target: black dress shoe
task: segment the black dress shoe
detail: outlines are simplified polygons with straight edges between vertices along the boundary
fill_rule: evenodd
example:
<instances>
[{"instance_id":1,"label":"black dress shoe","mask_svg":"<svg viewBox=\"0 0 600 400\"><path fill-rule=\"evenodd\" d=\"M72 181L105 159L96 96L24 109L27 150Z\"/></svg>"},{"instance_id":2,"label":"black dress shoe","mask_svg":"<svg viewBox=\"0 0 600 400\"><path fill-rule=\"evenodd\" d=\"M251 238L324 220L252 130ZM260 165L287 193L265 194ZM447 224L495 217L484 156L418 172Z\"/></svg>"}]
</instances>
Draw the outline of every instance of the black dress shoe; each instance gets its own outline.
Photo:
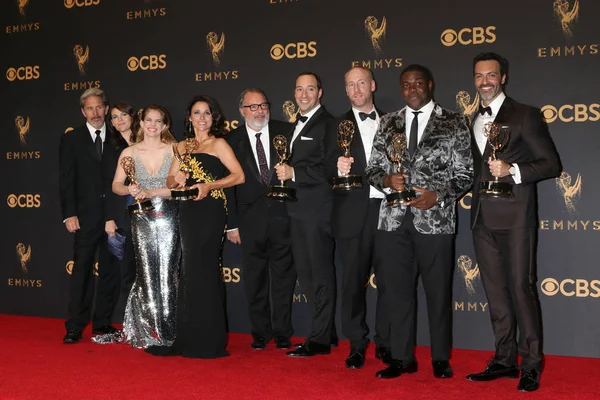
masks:
<instances>
[{"instance_id":1,"label":"black dress shoe","mask_svg":"<svg viewBox=\"0 0 600 400\"><path fill-rule=\"evenodd\" d=\"M376 358L381 360L384 363L388 365L392 363L393 359L392 358L391 351L389 348L385 347L377 347L376 350L375 354Z\"/></svg>"},{"instance_id":2,"label":"black dress shoe","mask_svg":"<svg viewBox=\"0 0 600 400\"><path fill-rule=\"evenodd\" d=\"M519 371L516 365L505 366L492 360L487 366L483 372L471 374L466 377L467 380L476 381L489 381L494 380L500 378L508 378L515 379L519 377Z\"/></svg>"},{"instance_id":3,"label":"black dress shoe","mask_svg":"<svg viewBox=\"0 0 600 400\"><path fill-rule=\"evenodd\" d=\"M362 349L356 350L352 349L348 357L345 362L346 367L352 369L359 369L363 367L364 366L365 358L365 351Z\"/></svg>"},{"instance_id":4,"label":"black dress shoe","mask_svg":"<svg viewBox=\"0 0 600 400\"><path fill-rule=\"evenodd\" d=\"M304 341L303 343L299 343L293 344L293 348L296 349L297 349L303 346L304 345Z\"/></svg>"},{"instance_id":5,"label":"black dress shoe","mask_svg":"<svg viewBox=\"0 0 600 400\"><path fill-rule=\"evenodd\" d=\"M261 337L254 337L253 341L251 345L251 348L255 350L264 350L266 347L267 341L265 338Z\"/></svg>"},{"instance_id":6,"label":"black dress shoe","mask_svg":"<svg viewBox=\"0 0 600 400\"><path fill-rule=\"evenodd\" d=\"M293 357L308 357L318 355L329 354L331 353L331 349L330 345L326 345L320 344L315 342L307 341L300 347L294 350L287 352L286 355Z\"/></svg>"},{"instance_id":7,"label":"black dress shoe","mask_svg":"<svg viewBox=\"0 0 600 400\"><path fill-rule=\"evenodd\" d=\"M529 392L537 390L539 387L539 382L540 374L535 370L531 369L527 369L522 371L521 377L517 386L517 390L524 392Z\"/></svg>"},{"instance_id":8,"label":"black dress shoe","mask_svg":"<svg viewBox=\"0 0 600 400\"><path fill-rule=\"evenodd\" d=\"M76 343L80 341L82 337L82 331L74 329L70 329L69 331L68 329L66 334L63 338L63 343L66 344L72 344Z\"/></svg>"},{"instance_id":9,"label":"black dress shoe","mask_svg":"<svg viewBox=\"0 0 600 400\"><path fill-rule=\"evenodd\" d=\"M393 360L391 364L385 369L377 372L376 375L377 378L388 379L399 377L401 375L407 373L416 373L418 370L418 366L416 362L413 362L405 366L402 361Z\"/></svg>"},{"instance_id":10,"label":"black dress shoe","mask_svg":"<svg viewBox=\"0 0 600 400\"><path fill-rule=\"evenodd\" d=\"M433 367L434 376L437 378L452 378L453 376L453 371L448 361L435 361L432 363Z\"/></svg>"},{"instance_id":11,"label":"black dress shoe","mask_svg":"<svg viewBox=\"0 0 600 400\"><path fill-rule=\"evenodd\" d=\"M286 337L282 336L277 336L279 337L275 337L275 341L277 349L288 349L293 346L292 345L290 339Z\"/></svg>"},{"instance_id":12,"label":"black dress shoe","mask_svg":"<svg viewBox=\"0 0 600 400\"><path fill-rule=\"evenodd\" d=\"M119 332L117 329L110 325L105 325L99 327L93 328L92 333L93 334L95 335L112 334Z\"/></svg>"}]
</instances>

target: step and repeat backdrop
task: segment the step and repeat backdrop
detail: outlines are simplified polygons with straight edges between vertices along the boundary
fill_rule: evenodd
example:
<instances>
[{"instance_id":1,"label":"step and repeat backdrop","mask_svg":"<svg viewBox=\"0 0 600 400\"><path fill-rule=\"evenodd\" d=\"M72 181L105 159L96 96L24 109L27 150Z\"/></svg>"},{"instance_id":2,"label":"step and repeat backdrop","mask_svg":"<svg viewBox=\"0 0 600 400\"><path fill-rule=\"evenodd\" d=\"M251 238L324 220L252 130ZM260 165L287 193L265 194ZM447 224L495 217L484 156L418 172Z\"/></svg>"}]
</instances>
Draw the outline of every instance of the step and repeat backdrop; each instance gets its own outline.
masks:
<instances>
[{"instance_id":1,"label":"step and repeat backdrop","mask_svg":"<svg viewBox=\"0 0 600 400\"><path fill-rule=\"evenodd\" d=\"M560 178L539 183L538 287L543 310L545 350L548 354L600 357L600 214L596 205L599 197L600 107L599 2L595 0L540 0L533 2L509 0L484 5L477 0L410 2L339 0L225 0L218 2L183 0L5 0L0 6L0 67L5 76L0 79L0 160L3 182L0 193L7 200L0 208L0 313L65 318L67 309L68 283L72 267L72 239L61 222L58 191L58 145L62 134L85 122L77 100L85 88L102 87L112 102L126 101L138 108L154 102L165 106L172 115L176 137L182 138L184 109L195 94L216 96L224 109L231 129L243 123L237 108L237 95L247 87L263 87L272 103L272 118L294 121L297 108L293 100L294 77L301 71L315 71L323 78L323 104L336 116L350 109L344 90L344 73L355 64L371 68L377 81L376 105L385 111L395 111L403 106L398 84L400 69L415 62L428 66L435 75L435 99L443 106L470 115L479 102L472 80L472 58L481 51L496 51L512 62L507 93L517 100L540 108L560 153L564 170ZM454 347L491 350L493 342L487 303L472 246L468 222L471 195L467 194L459 203L459 230L456 242L454 293ZM249 333L240 248L225 244L223 279L226 283L230 330ZM298 336L308 333L307 298L298 284L294 299L294 325ZM418 344L428 345L428 329L423 295L419 298ZM368 284L369 324L373 326L377 280L373 275ZM337 264L338 278L343 269Z\"/></svg>"}]
</instances>

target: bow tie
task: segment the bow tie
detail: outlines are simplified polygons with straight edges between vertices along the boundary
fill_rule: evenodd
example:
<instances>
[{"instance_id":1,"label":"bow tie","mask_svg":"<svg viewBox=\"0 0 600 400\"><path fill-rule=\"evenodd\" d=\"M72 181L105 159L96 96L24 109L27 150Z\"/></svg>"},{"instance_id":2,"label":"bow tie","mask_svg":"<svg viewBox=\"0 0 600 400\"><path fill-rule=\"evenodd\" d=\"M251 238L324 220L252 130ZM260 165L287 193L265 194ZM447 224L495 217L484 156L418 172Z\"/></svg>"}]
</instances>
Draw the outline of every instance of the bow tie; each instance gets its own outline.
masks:
<instances>
[{"instance_id":1,"label":"bow tie","mask_svg":"<svg viewBox=\"0 0 600 400\"><path fill-rule=\"evenodd\" d=\"M365 121L368 118L370 118L374 120L376 119L376 113L377 112L373 111L372 112L368 114L363 112L359 112L359 116L361 120L361 121Z\"/></svg>"},{"instance_id":2,"label":"bow tie","mask_svg":"<svg viewBox=\"0 0 600 400\"><path fill-rule=\"evenodd\" d=\"M297 114L297 121L304 123L308 120L308 117L300 115L301 114Z\"/></svg>"},{"instance_id":3,"label":"bow tie","mask_svg":"<svg viewBox=\"0 0 600 400\"><path fill-rule=\"evenodd\" d=\"M488 116L492 116L492 111L490 106L486 107L479 106L479 114L484 115L486 113L487 113L490 115Z\"/></svg>"}]
</instances>

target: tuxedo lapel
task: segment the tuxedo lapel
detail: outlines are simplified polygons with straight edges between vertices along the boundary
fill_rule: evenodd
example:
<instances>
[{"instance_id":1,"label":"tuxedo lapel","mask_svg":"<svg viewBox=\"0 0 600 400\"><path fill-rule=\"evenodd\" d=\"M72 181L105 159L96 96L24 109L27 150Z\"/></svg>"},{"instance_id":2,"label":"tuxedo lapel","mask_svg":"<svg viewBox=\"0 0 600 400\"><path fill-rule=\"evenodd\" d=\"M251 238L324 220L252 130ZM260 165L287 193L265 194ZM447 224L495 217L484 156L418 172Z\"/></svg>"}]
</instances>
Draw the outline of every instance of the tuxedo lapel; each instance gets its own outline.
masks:
<instances>
[{"instance_id":1,"label":"tuxedo lapel","mask_svg":"<svg viewBox=\"0 0 600 400\"><path fill-rule=\"evenodd\" d=\"M306 123L298 135L293 141L294 145L297 140L301 140L300 137L305 135L306 132L309 132L313 125L315 124L319 117L322 113L324 109L324 108L321 104L321 106L315 113ZM293 130L292 133L293 135Z\"/></svg>"},{"instance_id":2,"label":"tuxedo lapel","mask_svg":"<svg viewBox=\"0 0 600 400\"><path fill-rule=\"evenodd\" d=\"M355 130L354 136L351 145L351 156L354 157L355 161L357 165L362 166L362 169L366 168L367 163L364 145L361 133L354 113L351 109L346 115L346 119L351 121L354 124Z\"/></svg>"},{"instance_id":3,"label":"tuxedo lapel","mask_svg":"<svg viewBox=\"0 0 600 400\"><path fill-rule=\"evenodd\" d=\"M258 167L251 145L249 136L246 127L244 127L242 132L243 134L241 139L239 143L241 153L245 155L243 162L247 164L250 170L258 181L262 183L262 179Z\"/></svg>"},{"instance_id":4,"label":"tuxedo lapel","mask_svg":"<svg viewBox=\"0 0 600 400\"><path fill-rule=\"evenodd\" d=\"M498 111L498 113L493 122L499 125L507 124L510 119L512 112L513 106L512 99L506 97L502 105ZM486 144L484 149L483 160L486 164L488 159L492 154L492 147L486 139Z\"/></svg>"},{"instance_id":5,"label":"tuxedo lapel","mask_svg":"<svg viewBox=\"0 0 600 400\"><path fill-rule=\"evenodd\" d=\"M275 173L275 165L280 161L276 150L273 144L273 139L279 135L286 136L284 132L277 131L274 127L273 124L269 123L269 143L270 151L269 164L270 168L269 169L269 173L268 182L271 182Z\"/></svg>"},{"instance_id":6,"label":"tuxedo lapel","mask_svg":"<svg viewBox=\"0 0 600 400\"><path fill-rule=\"evenodd\" d=\"M91 137L91 136L87 127L87 125L85 125L81 133L81 137L83 148L87 149L85 150L90 153L91 157L99 162L101 162L101 158L98 154L96 150L95 144ZM104 146L106 146L106 143L104 143Z\"/></svg>"}]
</instances>

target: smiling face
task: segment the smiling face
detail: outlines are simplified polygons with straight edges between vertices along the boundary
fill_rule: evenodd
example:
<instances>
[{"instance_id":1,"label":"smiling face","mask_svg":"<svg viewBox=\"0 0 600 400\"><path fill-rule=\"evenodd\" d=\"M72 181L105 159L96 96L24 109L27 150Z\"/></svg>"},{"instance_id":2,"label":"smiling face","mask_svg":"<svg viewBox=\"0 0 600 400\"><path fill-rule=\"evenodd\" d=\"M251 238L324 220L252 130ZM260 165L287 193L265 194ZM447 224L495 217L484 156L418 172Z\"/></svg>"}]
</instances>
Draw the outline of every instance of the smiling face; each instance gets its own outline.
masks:
<instances>
[{"instance_id":1,"label":"smiling face","mask_svg":"<svg viewBox=\"0 0 600 400\"><path fill-rule=\"evenodd\" d=\"M81 109L82 113L85 117L88 123L96 129L101 129L104 124L106 114L108 111L108 106L104 106L102 97L98 96L90 96L84 99L83 106Z\"/></svg>"},{"instance_id":2,"label":"smiling face","mask_svg":"<svg viewBox=\"0 0 600 400\"><path fill-rule=\"evenodd\" d=\"M270 112L269 108L263 109L260 105L268 103L263 94L255 92L248 92L244 95L243 106L239 108L241 114L250 128L258 132L268 124L270 116ZM252 111L250 107L252 105L259 105L256 111Z\"/></svg>"},{"instance_id":3,"label":"smiling face","mask_svg":"<svg viewBox=\"0 0 600 400\"><path fill-rule=\"evenodd\" d=\"M316 77L312 75L302 75L297 78L295 86L294 95L297 104L302 115L305 115L315 108L320 103L320 99L322 95L322 89L318 89L318 83Z\"/></svg>"},{"instance_id":4,"label":"smiling face","mask_svg":"<svg viewBox=\"0 0 600 400\"><path fill-rule=\"evenodd\" d=\"M346 74L345 79L346 93L353 107L360 111L367 112L371 111L373 104L373 93L376 87L375 81L371 77L368 71L362 68L357 67L352 69Z\"/></svg>"},{"instance_id":5,"label":"smiling face","mask_svg":"<svg viewBox=\"0 0 600 400\"><path fill-rule=\"evenodd\" d=\"M408 106L414 110L418 110L430 102L432 98L433 81L428 80L424 72L417 70L410 70L402 73L400 80L400 85L402 94Z\"/></svg>"},{"instance_id":6,"label":"smiling face","mask_svg":"<svg viewBox=\"0 0 600 400\"><path fill-rule=\"evenodd\" d=\"M482 100L483 105L487 107L502 91L502 87L506 80L506 75L501 75L499 62L495 60L486 60L484 61L480 61L475 64L474 71L474 84Z\"/></svg>"},{"instance_id":7,"label":"smiling face","mask_svg":"<svg viewBox=\"0 0 600 400\"><path fill-rule=\"evenodd\" d=\"M200 133L209 133L213 122L213 118L208 103L199 101L192 106L189 120L192 124L196 135Z\"/></svg>"},{"instance_id":8,"label":"smiling face","mask_svg":"<svg viewBox=\"0 0 600 400\"><path fill-rule=\"evenodd\" d=\"M144 132L144 137L160 137L161 133L164 131L167 126L165 122L165 116L161 112L157 110L151 109L146 114L144 118L140 123L141 126Z\"/></svg>"}]
</instances>

